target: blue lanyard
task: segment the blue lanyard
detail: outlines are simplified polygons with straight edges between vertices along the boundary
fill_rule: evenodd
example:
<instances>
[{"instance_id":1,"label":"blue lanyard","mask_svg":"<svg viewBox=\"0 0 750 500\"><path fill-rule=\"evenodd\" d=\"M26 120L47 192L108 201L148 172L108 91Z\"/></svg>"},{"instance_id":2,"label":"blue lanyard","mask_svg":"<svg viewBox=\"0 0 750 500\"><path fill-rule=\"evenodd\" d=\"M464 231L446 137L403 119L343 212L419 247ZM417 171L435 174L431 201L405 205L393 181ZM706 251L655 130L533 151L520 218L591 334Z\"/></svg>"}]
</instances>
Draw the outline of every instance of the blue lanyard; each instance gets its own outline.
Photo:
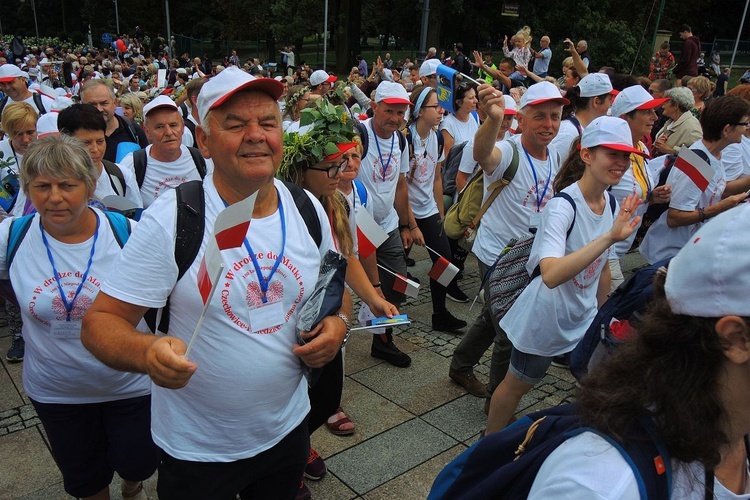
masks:
<instances>
[{"instance_id":1,"label":"blue lanyard","mask_svg":"<svg viewBox=\"0 0 750 500\"><path fill-rule=\"evenodd\" d=\"M98 237L98 232L100 225L99 215L94 212L96 219L96 229L94 235L90 254L86 270L82 277L81 282L76 290L72 300L68 302L63 289L49 245L40 217L40 228L43 242L46 249L48 258L50 262L62 301L66 311L66 321L71 321L71 313L75 302L82 289L83 285L86 281L92 264L95 252L95 248Z\"/></svg>"},{"instance_id":2,"label":"blue lanyard","mask_svg":"<svg viewBox=\"0 0 750 500\"><path fill-rule=\"evenodd\" d=\"M541 207L547 192L551 178L551 161L550 157L549 150L547 150L547 154L548 176L544 189L542 192L540 197L539 193L538 184L538 180L537 175L534 164L526 148L522 146L525 154L529 163L531 167L535 183L536 198L536 202L537 212L541 212Z\"/></svg>"},{"instance_id":3,"label":"blue lanyard","mask_svg":"<svg viewBox=\"0 0 750 500\"><path fill-rule=\"evenodd\" d=\"M262 293L262 302L267 304L267 294L268 284L278 268L282 260L285 248L286 236L286 232L285 217L281 197L277 189L278 203L278 208L280 217L282 232L282 247L268 276L269 277L264 277L261 270L252 248L247 238L244 239L244 245L248 252L251 260L255 269L258 280ZM222 199L223 202L226 208L228 205L226 201Z\"/></svg>"},{"instance_id":4,"label":"blue lanyard","mask_svg":"<svg viewBox=\"0 0 750 500\"><path fill-rule=\"evenodd\" d=\"M386 179L386 174L392 158L393 156L393 150L395 139L395 134L392 133L390 150L388 160L386 163L383 162L381 149L379 145L379 140L374 128L373 123L371 119L370 124L375 138L375 142L382 167L382 177L384 182Z\"/></svg>"}]
</instances>

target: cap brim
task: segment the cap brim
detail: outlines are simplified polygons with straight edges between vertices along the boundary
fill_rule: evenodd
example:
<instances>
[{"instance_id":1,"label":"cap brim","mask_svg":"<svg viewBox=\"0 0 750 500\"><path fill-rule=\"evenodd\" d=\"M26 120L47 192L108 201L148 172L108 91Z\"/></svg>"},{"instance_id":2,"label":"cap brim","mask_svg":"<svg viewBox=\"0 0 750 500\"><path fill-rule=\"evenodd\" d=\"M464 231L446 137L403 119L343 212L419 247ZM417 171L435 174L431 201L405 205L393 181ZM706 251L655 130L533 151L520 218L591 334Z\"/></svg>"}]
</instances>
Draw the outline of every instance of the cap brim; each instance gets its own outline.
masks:
<instances>
[{"instance_id":1,"label":"cap brim","mask_svg":"<svg viewBox=\"0 0 750 500\"><path fill-rule=\"evenodd\" d=\"M548 98L538 99L534 101L527 102L523 107L529 106L533 106L542 104L548 102L556 102L562 105L569 105L570 101L563 97L554 97Z\"/></svg>"},{"instance_id":2,"label":"cap brim","mask_svg":"<svg viewBox=\"0 0 750 500\"><path fill-rule=\"evenodd\" d=\"M637 154L641 156L645 156L646 154L645 152L638 149L626 145L620 144L599 144L598 146L618 151L628 152L632 154Z\"/></svg>"},{"instance_id":3,"label":"cap brim","mask_svg":"<svg viewBox=\"0 0 750 500\"><path fill-rule=\"evenodd\" d=\"M209 109L212 110L222 105L237 92L245 90L256 90L265 93L274 98L274 100L278 100L284 91L283 85L279 82L270 78L259 78L248 82L247 82L225 94L214 102Z\"/></svg>"},{"instance_id":4,"label":"cap brim","mask_svg":"<svg viewBox=\"0 0 750 500\"><path fill-rule=\"evenodd\" d=\"M504 113L505 116L512 115L516 115L519 113L516 111L518 110L505 108Z\"/></svg>"},{"instance_id":5,"label":"cap brim","mask_svg":"<svg viewBox=\"0 0 750 500\"><path fill-rule=\"evenodd\" d=\"M381 102L387 104L395 105L404 104L409 105L413 105L413 103L407 99L399 98L395 97L391 97L389 98L385 98L378 102Z\"/></svg>"},{"instance_id":6,"label":"cap brim","mask_svg":"<svg viewBox=\"0 0 750 500\"><path fill-rule=\"evenodd\" d=\"M653 99L637 107L636 109L641 110L647 110L657 108L665 103L671 99L669 98L660 98L656 99Z\"/></svg>"},{"instance_id":7,"label":"cap brim","mask_svg":"<svg viewBox=\"0 0 750 500\"><path fill-rule=\"evenodd\" d=\"M348 143L341 143L336 145L340 152L325 157L324 161L329 161L334 160L342 156L346 152L352 149L359 144L356 142L352 142Z\"/></svg>"},{"instance_id":8,"label":"cap brim","mask_svg":"<svg viewBox=\"0 0 750 500\"><path fill-rule=\"evenodd\" d=\"M12 81L19 77L20 76L12 76L8 77L4 77L0 78L0 83L7 83Z\"/></svg>"},{"instance_id":9,"label":"cap brim","mask_svg":"<svg viewBox=\"0 0 750 500\"><path fill-rule=\"evenodd\" d=\"M609 93L613 96L617 96L620 92L619 90L614 89Z\"/></svg>"},{"instance_id":10,"label":"cap brim","mask_svg":"<svg viewBox=\"0 0 750 500\"><path fill-rule=\"evenodd\" d=\"M337 77L334 75L330 75L326 82L331 83L333 83L337 81Z\"/></svg>"}]
</instances>

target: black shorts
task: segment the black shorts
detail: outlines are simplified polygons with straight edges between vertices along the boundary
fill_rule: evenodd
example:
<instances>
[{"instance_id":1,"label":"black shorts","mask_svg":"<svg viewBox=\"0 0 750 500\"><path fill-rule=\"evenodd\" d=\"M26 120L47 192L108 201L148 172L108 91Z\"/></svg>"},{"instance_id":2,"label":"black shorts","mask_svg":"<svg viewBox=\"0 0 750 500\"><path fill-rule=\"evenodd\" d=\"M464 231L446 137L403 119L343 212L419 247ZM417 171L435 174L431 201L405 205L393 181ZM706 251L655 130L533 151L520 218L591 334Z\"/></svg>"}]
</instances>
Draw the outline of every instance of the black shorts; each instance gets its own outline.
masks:
<instances>
[{"instance_id":1,"label":"black shorts","mask_svg":"<svg viewBox=\"0 0 750 500\"><path fill-rule=\"evenodd\" d=\"M115 471L125 480L140 481L150 478L156 470L160 456L160 450L152 441L150 426L150 415L151 403L150 396L137 397L101 403L63 404L32 402L48 436L53 456L62 473L66 493L76 497L89 497L109 486Z\"/></svg>"}]
</instances>

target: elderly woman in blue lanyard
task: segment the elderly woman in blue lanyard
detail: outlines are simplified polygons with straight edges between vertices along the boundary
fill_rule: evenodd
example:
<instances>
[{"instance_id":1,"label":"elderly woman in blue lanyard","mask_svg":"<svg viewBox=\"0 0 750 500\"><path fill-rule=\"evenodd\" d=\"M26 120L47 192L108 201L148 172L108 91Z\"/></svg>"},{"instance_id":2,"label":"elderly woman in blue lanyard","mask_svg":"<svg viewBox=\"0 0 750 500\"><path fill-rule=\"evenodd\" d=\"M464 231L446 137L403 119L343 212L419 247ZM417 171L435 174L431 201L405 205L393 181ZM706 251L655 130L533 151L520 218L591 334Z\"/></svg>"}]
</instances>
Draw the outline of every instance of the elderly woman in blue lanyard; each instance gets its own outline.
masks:
<instances>
[{"instance_id":1,"label":"elderly woman in blue lanyard","mask_svg":"<svg viewBox=\"0 0 750 500\"><path fill-rule=\"evenodd\" d=\"M87 205L96 187L97 171L85 149L75 139L64 136L50 136L33 143L24 155L21 172L21 187L38 213L18 219L6 219L0 225L0 271L9 277L24 318L23 335L26 342L26 356L23 374L23 388L33 404L48 436L53 456L62 473L66 492L78 498L108 499L110 483L116 470L122 479L122 497L129 499L146 499L142 482L156 471L159 453L150 435L150 382L146 375L121 372L106 367L84 348L80 340L81 318L92 303L115 255L120 251L120 241L129 234L128 221L120 216L102 212ZM7 246L11 240L16 242L8 260Z\"/></svg>"}]
</instances>

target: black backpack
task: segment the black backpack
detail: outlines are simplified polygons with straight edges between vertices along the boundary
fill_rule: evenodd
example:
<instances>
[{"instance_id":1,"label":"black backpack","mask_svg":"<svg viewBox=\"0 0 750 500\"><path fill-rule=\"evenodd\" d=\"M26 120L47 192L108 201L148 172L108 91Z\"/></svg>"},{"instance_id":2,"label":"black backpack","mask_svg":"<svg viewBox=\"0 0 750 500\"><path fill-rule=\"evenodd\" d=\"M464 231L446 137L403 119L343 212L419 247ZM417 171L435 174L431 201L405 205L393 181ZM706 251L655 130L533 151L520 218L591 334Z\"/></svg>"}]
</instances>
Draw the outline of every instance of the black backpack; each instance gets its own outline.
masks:
<instances>
[{"instance_id":1,"label":"black backpack","mask_svg":"<svg viewBox=\"0 0 750 500\"><path fill-rule=\"evenodd\" d=\"M456 191L456 179L463 153L468 141L463 141L453 146L450 150L445 160L442 177L443 183L443 194L453 196Z\"/></svg>"},{"instance_id":2,"label":"black backpack","mask_svg":"<svg viewBox=\"0 0 750 500\"><path fill-rule=\"evenodd\" d=\"M146 153L146 149L141 149L133 152L133 166L135 173L137 183L139 188L141 188L145 178L148 156ZM193 147L187 147L190 153L197 170L201 178L204 179L207 173L207 169L205 160L199 150Z\"/></svg>"},{"instance_id":3,"label":"black backpack","mask_svg":"<svg viewBox=\"0 0 750 500\"><path fill-rule=\"evenodd\" d=\"M367 156L369 143L369 135L366 128L365 124L361 122L355 122L354 127L357 132L358 133L363 146L362 158L365 158ZM397 134L398 134L399 148L402 153L407 147L407 142L406 138L402 132L398 131Z\"/></svg>"},{"instance_id":4,"label":"black backpack","mask_svg":"<svg viewBox=\"0 0 750 500\"><path fill-rule=\"evenodd\" d=\"M186 182L176 187L177 204L176 233L174 256L178 269L177 282L181 279L193 263L200 249L205 229L205 195L202 181L195 180ZM314 205L305 190L295 184L285 181L284 183L292 195L296 206L306 225L311 236L319 249L322 242L322 233L321 224ZM151 309L144 315L144 319L152 332L159 332L167 333L169 329L169 297L162 311L161 318L157 326L157 309Z\"/></svg>"},{"instance_id":5,"label":"black backpack","mask_svg":"<svg viewBox=\"0 0 750 500\"><path fill-rule=\"evenodd\" d=\"M36 92L32 92L33 101L38 111L40 116L47 113L42 100L41 94ZM9 99L7 95L0 100L0 114L1 114Z\"/></svg>"},{"instance_id":6,"label":"black backpack","mask_svg":"<svg viewBox=\"0 0 750 500\"><path fill-rule=\"evenodd\" d=\"M118 196L124 197L127 190L127 186L124 177L120 168L117 164L103 159L102 163L110 181L110 184L112 188Z\"/></svg>"}]
</instances>

